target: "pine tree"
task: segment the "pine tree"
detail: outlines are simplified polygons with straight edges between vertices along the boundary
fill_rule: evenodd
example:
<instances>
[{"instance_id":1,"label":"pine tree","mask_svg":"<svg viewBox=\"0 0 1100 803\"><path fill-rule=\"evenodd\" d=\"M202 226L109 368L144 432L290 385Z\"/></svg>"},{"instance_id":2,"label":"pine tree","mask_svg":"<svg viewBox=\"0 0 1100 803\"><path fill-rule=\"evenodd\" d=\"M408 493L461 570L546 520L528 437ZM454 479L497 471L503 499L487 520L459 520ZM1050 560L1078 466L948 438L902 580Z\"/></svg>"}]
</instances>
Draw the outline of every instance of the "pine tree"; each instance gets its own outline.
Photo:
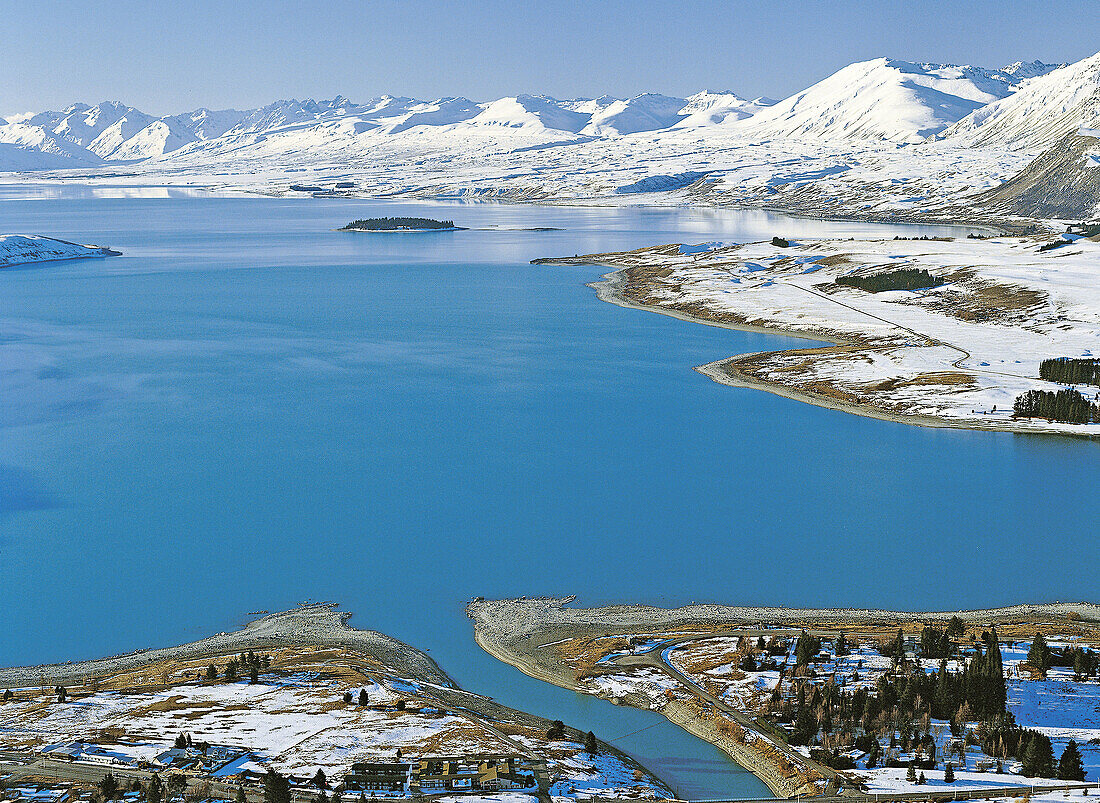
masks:
<instances>
[{"instance_id":1,"label":"pine tree","mask_svg":"<svg viewBox=\"0 0 1100 803\"><path fill-rule=\"evenodd\" d=\"M1085 781L1085 773L1081 755L1075 740L1070 740L1067 744L1058 763L1057 770L1057 779L1067 781Z\"/></svg>"},{"instance_id":2,"label":"pine tree","mask_svg":"<svg viewBox=\"0 0 1100 803\"><path fill-rule=\"evenodd\" d=\"M291 793L288 779L278 772L270 768L264 776L264 803L291 803Z\"/></svg>"},{"instance_id":3,"label":"pine tree","mask_svg":"<svg viewBox=\"0 0 1100 803\"><path fill-rule=\"evenodd\" d=\"M119 788L117 780L110 771L98 782L97 787L103 799L108 801L113 799L119 793Z\"/></svg>"},{"instance_id":4,"label":"pine tree","mask_svg":"<svg viewBox=\"0 0 1100 803\"><path fill-rule=\"evenodd\" d=\"M236 791L235 798L235 803L248 803L246 794L243 786L238 786Z\"/></svg>"},{"instance_id":5,"label":"pine tree","mask_svg":"<svg viewBox=\"0 0 1100 803\"><path fill-rule=\"evenodd\" d=\"M1036 777L1049 778L1055 776L1053 749L1049 738L1043 734L1035 732L1030 737L1022 760L1023 766L1023 774L1027 777Z\"/></svg>"},{"instance_id":6,"label":"pine tree","mask_svg":"<svg viewBox=\"0 0 1100 803\"><path fill-rule=\"evenodd\" d=\"M250 676L249 683L254 684L258 683L258 671L257 666L254 665L250 667Z\"/></svg>"},{"instance_id":7,"label":"pine tree","mask_svg":"<svg viewBox=\"0 0 1100 803\"><path fill-rule=\"evenodd\" d=\"M1044 638L1041 633L1036 633L1035 637L1028 652L1028 664L1043 671L1047 670L1050 665L1050 651Z\"/></svg>"},{"instance_id":8,"label":"pine tree","mask_svg":"<svg viewBox=\"0 0 1100 803\"><path fill-rule=\"evenodd\" d=\"M361 706L366 706L369 701L368 695L365 689L361 689L358 698L358 704Z\"/></svg>"},{"instance_id":9,"label":"pine tree","mask_svg":"<svg viewBox=\"0 0 1100 803\"><path fill-rule=\"evenodd\" d=\"M209 681L213 681L217 679L217 670L214 664L212 663L207 666L206 672L206 679Z\"/></svg>"},{"instance_id":10,"label":"pine tree","mask_svg":"<svg viewBox=\"0 0 1100 803\"><path fill-rule=\"evenodd\" d=\"M919 774L917 781L918 785L922 785L926 784L926 778L925 774L922 770Z\"/></svg>"},{"instance_id":11,"label":"pine tree","mask_svg":"<svg viewBox=\"0 0 1100 803\"><path fill-rule=\"evenodd\" d=\"M915 765L913 762L909 762L906 778L908 782L914 783L917 781L917 777Z\"/></svg>"},{"instance_id":12,"label":"pine tree","mask_svg":"<svg viewBox=\"0 0 1100 803\"><path fill-rule=\"evenodd\" d=\"M820 640L812 636L803 630L797 639L795 651L796 665L801 666L806 666L817 655L821 648Z\"/></svg>"},{"instance_id":13,"label":"pine tree","mask_svg":"<svg viewBox=\"0 0 1100 803\"><path fill-rule=\"evenodd\" d=\"M585 735L584 746L586 751L590 756L594 756L598 751L598 743L594 733L590 731Z\"/></svg>"},{"instance_id":14,"label":"pine tree","mask_svg":"<svg viewBox=\"0 0 1100 803\"><path fill-rule=\"evenodd\" d=\"M946 764L944 774L944 782L949 784L955 781L954 765L950 762Z\"/></svg>"},{"instance_id":15,"label":"pine tree","mask_svg":"<svg viewBox=\"0 0 1100 803\"><path fill-rule=\"evenodd\" d=\"M313 785L319 789L326 789L328 785L326 776L323 770L319 768L315 774L312 780Z\"/></svg>"},{"instance_id":16,"label":"pine tree","mask_svg":"<svg viewBox=\"0 0 1100 803\"><path fill-rule=\"evenodd\" d=\"M155 772L151 777L144 793L144 800L148 803L162 803L163 799L163 787L159 775Z\"/></svg>"}]
</instances>

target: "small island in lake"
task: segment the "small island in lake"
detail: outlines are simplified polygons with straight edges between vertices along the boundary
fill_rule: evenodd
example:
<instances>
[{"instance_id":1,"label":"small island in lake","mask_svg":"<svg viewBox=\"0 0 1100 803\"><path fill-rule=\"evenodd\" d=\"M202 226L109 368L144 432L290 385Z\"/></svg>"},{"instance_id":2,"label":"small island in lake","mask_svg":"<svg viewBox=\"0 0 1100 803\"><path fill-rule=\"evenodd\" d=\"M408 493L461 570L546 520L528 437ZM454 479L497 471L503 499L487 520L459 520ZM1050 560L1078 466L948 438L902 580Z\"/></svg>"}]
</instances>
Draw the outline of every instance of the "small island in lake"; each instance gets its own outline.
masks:
<instances>
[{"instance_id":1,"label":"small island in lake","mask_svg":"<svg viewBox=\"0 0 1100 803\"><path fill-rule=\"evenodd\" d=\"M455 226L454 222L450 220L441 221L427 218L409 217L385 217L355 220L338 230L343 231L389 231L466 230L462 227Z\"/></svg>"}]
</instances>

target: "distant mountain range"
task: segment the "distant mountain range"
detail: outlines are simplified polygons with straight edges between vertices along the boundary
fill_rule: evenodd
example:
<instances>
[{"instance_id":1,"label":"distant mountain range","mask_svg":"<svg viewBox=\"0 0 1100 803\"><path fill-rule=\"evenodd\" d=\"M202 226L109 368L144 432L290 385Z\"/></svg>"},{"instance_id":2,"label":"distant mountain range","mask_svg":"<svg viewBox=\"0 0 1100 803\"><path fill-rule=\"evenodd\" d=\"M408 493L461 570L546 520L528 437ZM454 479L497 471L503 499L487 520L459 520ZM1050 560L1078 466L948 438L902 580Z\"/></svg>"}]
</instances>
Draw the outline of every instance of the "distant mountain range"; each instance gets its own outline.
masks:
<instances>
[{"instance_id":1,"label":"distant mountain range","mask_svg":"<svg viewBox=\"0 0 1100 803\"><path fill-rule=\"evenodd\" d=\"M384 141L418 153L438 148L475 155L485 149L509 151L633 137L693 137L705 146L708 136L741 137L749 141L792 139L910 143L939 140L967 147L1043 150L1081 126L1100 126L1100 54L1068 66L1023 61L1000 69L908 62L882 58L853 64L804 90L777 102L765 98L747 99L731 92L701 92L686 99L648 93L633 97L562 100L540 95L520 95L482 103L454 96L431 101L385 96L358 104L340 96L326 101L281 100L259 109L214 111L205 109L158 118L121 103L75 104L61 111L47 111L0 122L0 170L28 171L143 163L179 167L211 166L238 160L271 160L284 164L323 160L338 163L370 152Z\"/></svg>"}]
</instances>

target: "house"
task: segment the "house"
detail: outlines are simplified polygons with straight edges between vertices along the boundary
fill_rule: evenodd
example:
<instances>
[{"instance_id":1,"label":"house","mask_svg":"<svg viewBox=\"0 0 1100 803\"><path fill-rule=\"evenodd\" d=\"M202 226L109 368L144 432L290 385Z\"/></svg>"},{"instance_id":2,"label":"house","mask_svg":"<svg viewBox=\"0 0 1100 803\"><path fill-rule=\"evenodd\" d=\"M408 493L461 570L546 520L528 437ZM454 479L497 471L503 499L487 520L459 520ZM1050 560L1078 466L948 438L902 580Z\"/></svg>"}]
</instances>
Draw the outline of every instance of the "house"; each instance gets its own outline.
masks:
<instances>
[{"instance_id":1,"label":"house","mask_svg":"<svg viewBox=\"0 0 1100 803\"><path fill-rule=\"evenodd\" d=\"M345 786L350 790L377 792L397 792L404 793L409 784L409 780L412 766L406 763L378 763L360 762L352 765L351 772L344 776Z\"/></svg>"},{"instance_id":2,"label":"house","mask_svg":"<svg viewBox=\"0 0 1100 803\"><path fill-rule=\"evenodd\" d=\"M71 742L43 747L41 751L44 756L52 759L115 766L139 766L139 760L118 750L110 750L96 744L75 741Z\"/></svg>"},{"instance_id":3,"label":"house","mask_svg":"<svg viewBox=\"0 0 1100 803\"><path fill-rule=\"evenodd\" d=\"M411 788L425 792L454 791L470 791L474 786L474 782L477 776L477 766L464 757L449 757L447 758L427 758L419 760L413 768L411 782Z\"/></svg>"}]
</instances>

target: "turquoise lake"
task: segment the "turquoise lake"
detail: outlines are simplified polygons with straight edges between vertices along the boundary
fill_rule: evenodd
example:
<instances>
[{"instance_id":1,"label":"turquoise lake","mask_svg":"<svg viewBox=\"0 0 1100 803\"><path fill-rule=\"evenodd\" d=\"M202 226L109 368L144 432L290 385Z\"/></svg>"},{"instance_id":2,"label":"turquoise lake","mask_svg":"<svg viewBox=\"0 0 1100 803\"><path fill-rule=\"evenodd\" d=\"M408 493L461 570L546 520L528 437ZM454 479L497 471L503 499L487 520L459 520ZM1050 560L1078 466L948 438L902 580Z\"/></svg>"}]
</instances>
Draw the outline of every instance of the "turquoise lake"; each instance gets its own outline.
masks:
<instances>
[{"instance_id":1,"label":"turquoise lake","mask_svg":"<svg viewBox=\"0 0 1100 803\"><path fill-rule=\"evenodd\" d=\"M1094 599L1099 558L1093 494L1100 483L1100 444L1063 438L927 429L852 416L763 393L713 384L691 367L733 354L803 345L806 341L709 327L602 303L585 284L599 277L599 268L529 265L534 257L628 249L663 242L942 233L947 230L797 220L759 212L427 204L189 196L125 197L127 192L7 187L0 191L0 230L110 245L124 256L0 269L0 563L4 584L0 665L64 661L188 640L238 626L250 611L283 609L303 600L337 600L359 627L379 629L427 651L464 687L616 740L687 796L769 795L765 786L714 750L651 713L622 709L532 680L482 653L462 609L471 596L578 595L578 604L632 601L671 605L693 602L950 609L1031 601ZM386 215L446 216L471 231L398 234L350 234L331 231L353 218Z\"/></svg>"}]
</instances>

